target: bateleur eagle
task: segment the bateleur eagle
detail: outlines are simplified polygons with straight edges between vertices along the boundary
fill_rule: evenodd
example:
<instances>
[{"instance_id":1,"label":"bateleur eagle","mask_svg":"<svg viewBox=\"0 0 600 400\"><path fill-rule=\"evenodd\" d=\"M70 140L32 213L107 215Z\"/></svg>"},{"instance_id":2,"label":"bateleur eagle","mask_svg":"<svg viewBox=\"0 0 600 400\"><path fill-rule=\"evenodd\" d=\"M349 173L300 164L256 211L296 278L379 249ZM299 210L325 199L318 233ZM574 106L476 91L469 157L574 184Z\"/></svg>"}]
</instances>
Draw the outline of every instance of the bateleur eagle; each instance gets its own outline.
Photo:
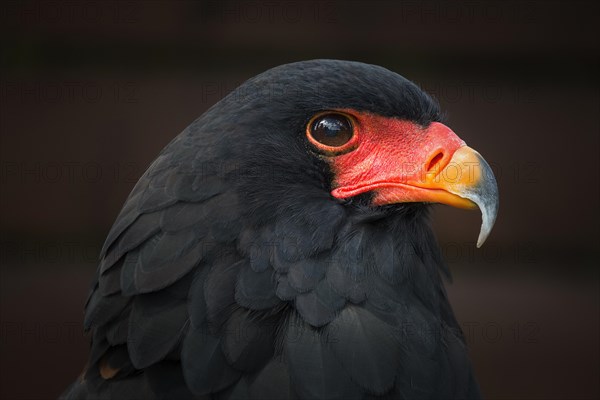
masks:
<instances>
[{"instance_id":1,"label":"bateleur eagle","mask_svg":"<svg viewBox=\"0 0 600 400\"><path fill-rule=\"evenodd\" d=\"M426 217L431 203L480 209L484 218L477 246L485 242L499 209L496 182L486 161L441 122L441 113L435 101L407 79L382 67L349 61L315 60L279 66L252 78L204 113L164 148L133 189L106 240L92 290L86 305L84 326L92 335L91 353L83 374L62 394L64 399L440 399L480 397L462 334L450 306L441 278L448 274Z\"/></svg>"}]
</instances>

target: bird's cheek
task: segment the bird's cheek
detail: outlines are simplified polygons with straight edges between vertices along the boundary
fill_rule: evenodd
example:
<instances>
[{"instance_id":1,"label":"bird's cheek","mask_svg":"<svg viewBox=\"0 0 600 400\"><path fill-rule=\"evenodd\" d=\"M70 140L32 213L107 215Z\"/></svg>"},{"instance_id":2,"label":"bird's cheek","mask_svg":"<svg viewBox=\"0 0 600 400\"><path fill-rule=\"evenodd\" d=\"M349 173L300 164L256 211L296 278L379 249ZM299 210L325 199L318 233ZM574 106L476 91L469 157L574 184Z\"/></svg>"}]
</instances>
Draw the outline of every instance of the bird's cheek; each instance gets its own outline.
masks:
<instances>
[{"instance_id":1,"label":"bird's cheek","mask_svg":"<svg viewBox=\"0 0 600 400\"><path fill-rule=\"evenodd\" d=\"M376 205L415 201L427 201L415 188L430 186L443 166L447 165L453 154L460 147L465 143L447 127L439 123L432 123L425 129L411 122L387 118L379 118L362 125L367 127L365 132L361 132L361 140L357 149L349 153L330 159L335 175L333 196L343 199L367 192L373 192Z\"/></svg>"}]
</instances>

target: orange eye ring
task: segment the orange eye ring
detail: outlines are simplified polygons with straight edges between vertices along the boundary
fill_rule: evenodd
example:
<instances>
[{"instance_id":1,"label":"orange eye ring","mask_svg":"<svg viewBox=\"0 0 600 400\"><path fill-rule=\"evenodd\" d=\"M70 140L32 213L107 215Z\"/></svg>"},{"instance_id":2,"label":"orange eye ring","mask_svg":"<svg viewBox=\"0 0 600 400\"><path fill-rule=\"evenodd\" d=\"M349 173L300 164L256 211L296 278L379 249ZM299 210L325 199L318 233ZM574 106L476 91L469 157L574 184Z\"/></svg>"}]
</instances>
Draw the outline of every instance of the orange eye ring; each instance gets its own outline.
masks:
<instances>
[{"instance_id":1,"label":"orange eye ring","mask_svg":"<svg viewBox=\"0 0 600 400\"><path fill-rule=\"evenodd\" d=\"M348 114L337 111L324 111L313 116L306 125L306 135L309 142L318 150L326 155L338 155L346 153L355 149L358 143L358 138L355 118Z\"/></svg>"}]
</instances>

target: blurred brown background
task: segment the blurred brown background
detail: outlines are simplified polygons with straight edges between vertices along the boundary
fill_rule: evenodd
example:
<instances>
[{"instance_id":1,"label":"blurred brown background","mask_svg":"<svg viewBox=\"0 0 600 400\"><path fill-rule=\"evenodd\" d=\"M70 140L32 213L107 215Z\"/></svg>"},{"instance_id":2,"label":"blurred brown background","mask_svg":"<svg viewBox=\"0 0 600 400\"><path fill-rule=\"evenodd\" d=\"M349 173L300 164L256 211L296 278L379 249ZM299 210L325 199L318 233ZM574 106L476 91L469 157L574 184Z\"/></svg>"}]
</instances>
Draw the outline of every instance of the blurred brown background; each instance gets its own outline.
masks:
<instances>
[{"instance_id":1,"label":"blurred brown background","mask_svg":"<svg viewBox=\"0 0 600 400\"><path fill-rule=\"evenodd\" d=\"M448 287L453 305L469 341L473 361L484 395L490 399L593 399L599 397L599 145L600 121L598 5L591 1L480 1L450 2L418 1L342 2L258 1L240 3L228 1L40 1L6 1L1 4L0 215L1 254L0 399L54 399L78 374L87 356L88 338L82 334L82 308L103 239L136 180L165 144L203 111L244 80L274 65L311 58L341 58L380 64L415 81L438 98L448 115L448 125L492 163L500 185L501 207L495 229L483 249L474 248L480 222L480 215L440 206L433 215L435 228L455 277Z\"/></svg>"}]
</instances>

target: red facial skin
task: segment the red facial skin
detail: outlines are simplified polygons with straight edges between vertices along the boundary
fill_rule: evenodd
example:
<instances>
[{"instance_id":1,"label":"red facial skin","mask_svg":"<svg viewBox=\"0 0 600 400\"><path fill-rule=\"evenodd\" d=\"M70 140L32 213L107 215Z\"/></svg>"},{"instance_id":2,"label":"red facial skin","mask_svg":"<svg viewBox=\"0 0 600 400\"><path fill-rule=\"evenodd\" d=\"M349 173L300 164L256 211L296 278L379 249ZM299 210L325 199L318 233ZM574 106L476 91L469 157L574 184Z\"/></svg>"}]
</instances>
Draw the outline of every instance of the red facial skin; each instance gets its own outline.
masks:
<instances>
[{"instance_id":1,"label":"red facial skin","mask_svg":"<svg viewBox=\"0 0 600 400\"><path fill-rule=\"evenodd\" d=\"M317 142L308 135L309 141L321 151L328 160L335 174L334 188L331 193L335 198L344 199L366 192L373 192L373 206L405 202L439 202L463 208L474 208L473 203L445 190L445 184L438 175L447 167L455 151L466 144L451 129L435 121L425 128L408 121L345 109L334 111L344 113L353 120L355 132L354 137L346 144L337 148L323 145Z\"/></svg>"}]
</instances>

